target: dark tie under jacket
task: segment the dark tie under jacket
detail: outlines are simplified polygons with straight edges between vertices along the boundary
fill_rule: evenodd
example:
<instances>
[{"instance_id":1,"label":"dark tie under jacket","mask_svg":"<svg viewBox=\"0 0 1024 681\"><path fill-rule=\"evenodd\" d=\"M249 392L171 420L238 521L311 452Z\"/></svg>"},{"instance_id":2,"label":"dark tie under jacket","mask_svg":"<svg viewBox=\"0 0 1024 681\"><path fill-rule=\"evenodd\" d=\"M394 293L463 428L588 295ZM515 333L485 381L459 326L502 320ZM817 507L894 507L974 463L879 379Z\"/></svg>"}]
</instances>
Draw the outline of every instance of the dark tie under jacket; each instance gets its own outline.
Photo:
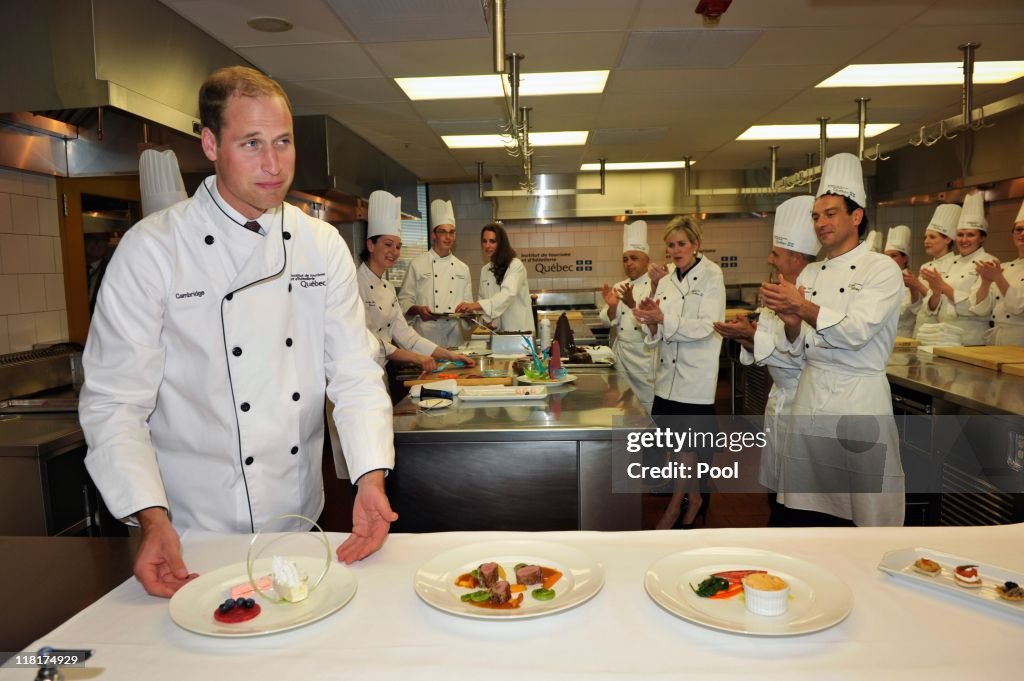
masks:
<instances>
[{"instance_id":1,"label":"dark tie under jacket","mask_svg":"<svg viewBox=\"0 0 1024 681\"><path fill-rule=\"evenodd\" d=\"M260 224L256 221L249 221L244 224L244 227L254 232L259 233L261 228Z\"/></svg>"}]
</instances>

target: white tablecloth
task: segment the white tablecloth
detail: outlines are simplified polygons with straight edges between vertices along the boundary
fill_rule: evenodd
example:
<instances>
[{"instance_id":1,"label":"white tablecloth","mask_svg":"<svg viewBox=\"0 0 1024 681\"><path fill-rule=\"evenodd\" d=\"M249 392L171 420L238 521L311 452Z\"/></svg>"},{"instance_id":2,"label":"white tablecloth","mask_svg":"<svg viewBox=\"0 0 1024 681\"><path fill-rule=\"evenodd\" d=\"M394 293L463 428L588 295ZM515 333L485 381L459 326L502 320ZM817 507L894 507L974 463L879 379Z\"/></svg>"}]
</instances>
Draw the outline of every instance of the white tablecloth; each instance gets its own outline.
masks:
<instances>
[{"instance_id":1,"label":"white tablecloth","mask_svg":"<svg viewBox=\"0 0 1024 681\"><path fill-rule=\"evenodd\" d=\"M378 553L354 567L359 591L346 607L322 621L294 631L247 639L213 639L182 630L169 618L167 601L147 596L135 581L128 581L33 645L96 649L87 669L68 670L68 678L167 680L392 679L644 679L783 679L790 681L919 679L923 681L1020 679L1024 674L1024 620L893 579L876 569L882 554L893 549L921 546L1024 572L1024 525L998 527L952 528L735 529L614 533L448 533L392 536ZM853 613L838 626L815 634L784 638L757 638L706 629L670 615L648 597L642 584L646 570L654 560L681 550L718 546L744 546L780 552L826 567L850 586L854 595ZM465 619L440 612L421 602L411 586L419 566L442 551L476 542L520 538L559 542L588 552L604 565L607 580L601 594L578 608L538 619L496 622ZM183 537L188 567L201 573L244 559L248 537L191 533ZM31 679L31 671L4 669L0 679ZM344 536L329 535L335 547Z\"/></svg>"}]
</instances>

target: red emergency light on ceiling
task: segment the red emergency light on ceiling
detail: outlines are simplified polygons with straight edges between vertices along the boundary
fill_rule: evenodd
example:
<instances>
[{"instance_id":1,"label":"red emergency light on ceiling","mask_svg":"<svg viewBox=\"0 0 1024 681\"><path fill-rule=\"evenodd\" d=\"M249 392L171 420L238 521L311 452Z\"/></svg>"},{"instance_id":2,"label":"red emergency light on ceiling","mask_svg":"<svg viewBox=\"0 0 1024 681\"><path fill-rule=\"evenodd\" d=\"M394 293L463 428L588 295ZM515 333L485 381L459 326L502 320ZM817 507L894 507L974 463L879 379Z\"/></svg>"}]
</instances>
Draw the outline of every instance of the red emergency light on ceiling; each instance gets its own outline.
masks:
<instances>
[{"instance_id":1,"label":"red emergency light on ceiling","mask_svg":"<svg viewBox=\"0 0 1024 681\"><path fill-rule=\"evenodd\" d=\"M699 0L694 12L702 15L705 26L713 26L717 25L722 15L727 11L731 4L732 0Z\"/></svg>"}]
</instances>

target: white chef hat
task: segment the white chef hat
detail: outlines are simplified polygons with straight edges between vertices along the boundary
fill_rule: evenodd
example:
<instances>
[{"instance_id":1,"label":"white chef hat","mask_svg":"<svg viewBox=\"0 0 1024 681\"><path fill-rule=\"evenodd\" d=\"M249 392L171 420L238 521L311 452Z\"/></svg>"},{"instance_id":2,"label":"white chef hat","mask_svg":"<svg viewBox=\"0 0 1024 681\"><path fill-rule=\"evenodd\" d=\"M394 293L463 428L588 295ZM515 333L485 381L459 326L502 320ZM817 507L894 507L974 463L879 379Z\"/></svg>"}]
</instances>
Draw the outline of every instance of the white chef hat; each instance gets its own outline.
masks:
<instances>
[{"instance_id":1,"label":"white chef hat","mask_svg":"<svg viewBox=\"0 0 1024 681\"><path fill-rule=\"evenodd\" d=\"M140 156L139 171L142 211L144 217L188 198L175 153L171 148L161 152L154 149L145 149Z\"/></svg>"},{"instance_id":2,"label":"white chef hat","mask_svg":"<svg viewBox=\"0 0 1024 681\"><path fill-rule=\"evenodd\" d=\"M956 238L957 225L961 214L961 207L956 204L942 204L937 206L931 220L926 229L936 232L945 236L950 239Z\"/></svg>"},{"instance_id":3,"label":"white chef hat","mask_svg":"<svg viewBox=\"0 0 1024 681\"><path fill-rule=\"evenodd\" d=\"M1024 204L1023 202L1014 221L1015 225L1020 222L1024 221Z\"/></svg>"},{"instance_id":4,"label":"white chef hat","mask_svg":"<svg viewBox=\"0 0 1024 681\"><path fill-rule=\"evenodd\" d=\"M874 252L881 253L883 249L883 240L881 234L875 230L870 230L864 240L870 250Z\"/></svg>"},{"instance_id":5,"label":"white chef hat","mask_svg":"<svg viewBox=\"0 0 1024 681\"><path fill-rule=\"evenodd\" d=\"M649 254L648 238L647 231L647 223L641 219L630 223L625 224L623 238L623 253L630 251L637 251Z\"/></svg>"},{"instance_id":6,"label":"white chef hat","mask_svg":"<svg viewBox=\"0 0 1024 681\"><path fill-rule=\"evenodd\" d=\"M962 210L957 225L957 230L968 229L979 230L987 233L988 224L984 214L984 195L980 192L976 192L965 197Z\"/></svg>"},{"instance_id":7,"label":"white chef hat","mask_svg":"<svg viewBox=\"0 0 1024 681\"><path fill-rule=\"evenodd\" d=\"M378 190L371 193L368 208L368 223L367 238L385 235L401 236L400 198L382 190Z\"/></svg>"},{"instance_id":8,"label":"white chef hat","mask_svg":"<svg viewBox=\"0 0 1024 681\"><path fill-rule=\"evenodd\" d=\"M774 245L793 251L816 256L820 248L820 244L815 233L812 213L814 198L809 195L800 195L787 200L778 207L775 214L773 230L773 241Z\"/></svg>"},{"instance_id":9,"label":"white chef hat","mask_svg":"<svg viewBox=\"0 0 1024 681\"><path fill-rule=\"evenodd\" d=\"M867 208L867 197L864 185L861 163L857 156L849 153L840 153L826 159L822 171L822 175L816 197L820 197L826 194L833 194L846 197L862 208Z\"/></svg>"},{"instance_id":10,"label":"white chef hat","mask_svg":"<svg viewBox=\"0 0 1024 681\"><path fill-rule=\"evenodd\" d=\"M452 202L440 199L436 199L431 202L430 209L430 227L431 231L439 225L450 225L455 226L455 219Z\"/></svg>"},{"instance_id":11,"label":"white chef hat","mask_svg":"<svg viewBox=\"0 0 1024 681\"><path fill-rule=\"evenodd\" d=\"M911 230L909 226L903 225L897 225L888 230L887 240L884 249L886 251L893 250L898 251L906 255L910 253Z\"/></svg>"}]
</instances>

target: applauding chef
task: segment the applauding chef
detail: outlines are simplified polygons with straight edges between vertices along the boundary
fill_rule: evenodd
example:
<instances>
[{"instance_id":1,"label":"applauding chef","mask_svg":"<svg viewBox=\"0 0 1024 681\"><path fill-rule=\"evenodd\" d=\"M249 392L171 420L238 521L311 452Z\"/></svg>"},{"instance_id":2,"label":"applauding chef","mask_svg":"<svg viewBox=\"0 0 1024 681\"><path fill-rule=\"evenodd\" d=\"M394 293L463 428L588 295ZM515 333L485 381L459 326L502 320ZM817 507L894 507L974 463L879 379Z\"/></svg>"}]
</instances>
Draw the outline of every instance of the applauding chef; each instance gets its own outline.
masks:
<instances>
[{"instance_id":1,"label":"applauding chef","mask_svg":"<svg viewBox=\"0 0 1024 681\"><path fill-rule=\"evenodd\" d=\"M897 335L903 337L912 338L916 323L916 310L913 305L912 291L908 282L909 268L909 258L911 235L911 229L905 225L898 225L889 229L884 251L900 268L904 276L904 292L901 304Z\"/></svg>"},{"instance_id":2,"label":"applauding chef","mask_svg":"<svg viewBox=\"0 0 1024 681\"><path fill-rule=\"evenodd\" d=\"M412 327L423 337L443 347L456 347L462 344L465 321L438 317L434 313L454 313L459 302L472 299L472 283L468 266L452 253L456 239L456 226L452 202L438 199L431 202L429 215L431 228L432 248L412 260L409 264L398 298L400 306L411 318Z\"/></svg>"},{"instance_id":3,"label":"applauding chef","mask_svg":"<svg viewBox=\"0 0 1024 681\"><path fill-rule=\"evenodd\" d=\"M778 440L780 417L790 413L796 394L803 363L802 359L776 349L776 334L780 332L782 323L771 309L761 306L756 327L745 318L722 323L715 323L714 328L723 337L736 340L741 345L740 360L743 365L755 364L766 366L773 382L765 407L765 432L769 437L761 455L760 470L760 483L773 492L777 490L780 472L779 455L783 443ZM807 195L790 198L780 205L776 211L773 229L773 245L768 258L773 280L779 277L787 281L796 281L807 265L813 262L820 248L811 214L815 198ZM785 522L772 494L769 500L773 510L770 525L783 525Z\"/></svg>"},{"instance_id":4,"label":"applauding chef","mask_svg":"<svg viewBox=\"0 0 1024 681\"><path fill-rule=\"evenodd\" d=\"M927 305L922 303L927 300L930 290L925 273L926 270L934 270L945 278L956 256L953 250L956 228L962 210L958 204L942 204L937 206L925 231L923 243L925 253L933 259L921 266L919 277L915 277L911 272L904 271L903 276L905 285L910 292L911 298L910 310L915 314L914 338L924 325L937 322L937 314L929 310Z\"/></svg>"},{"instance_id":5,"label":"applauding chef","mask_svg":"<svg viewBox=\"0 0 1024 681\"><path fill-rule=\"evenodd\" d=\"M391 405L373 358L376 348L366 330L351 254L336 229L283 202L294 175L295 152L290 104L279 84L250 68L234 67L216 71L202 85L199 95L202 149L217 172L205 180L193 197L144 219L125 234L107 269L84 355L85 381L80 400L80 417L88 445L87 466L113 515L141 524L141 541L134 572L149 593L168 597L192 577L183 563L177 531L192 528L227 533L252 533L284 513L317 518L323 507L322 459L324 390L336 404L335 416L348 456L348 467L359 486L353 511L353 532L337 552L348 563L378 549L396 517L384 492L384 475L394 461Z\"/></svg>"},{"instance_id":6,"label":"applauding chef","mask_svg":"<svg viewBox=\"0 0 1024 681\"><path fill-rule=\"evenodd\" d=\"M979 274L979 280L972 292L972 298L981 301L983 309L992 309L992 329L985 335L989 345L1024 345L1024 203L1016 216L1011 235L1013 243L1017 251L1018 259L1003 265L997 260L979 262L976 266Z\"/></svg>"},{"instance_id":7,"label":"applauding chef","mask_svg":"<svg viewBox=\"0 0 1024 681\"><path fill-rule=\"evenodd\" d=\"M638 302L651 296L651 283L648 271L650 263L646 222L641 220L625 225L622 263L628 278L614 286L604 285L601 290L606 303L600 312L601 321L616 329L616 336L613 348L617 364L617 370L624 376L645 409L650 413L654 392L654 365L657 355L656 349L644 343L643 325L633 316L633 310Z\"/></svg>"},{"instance_id":8,"label":"applauding chef","mask_svg":"<svg viewBox=\"0 0 1024 681\"><path fill-rule=\"evenodd\" d=\"M467 356L455 354L416 333L406 322L398 302L394 287L383 279L385 272L394 266L399 257L402 243L401 230L400 198L379 190L372 193L369 200L367 237L365 247L360 256L362 263L358 270L359 293L365 304L367 328L383 347L383 354L388 360L418 364L425 374L438 368L434 358L454 361L462 361L469 367L475 363Z\"/></svg>"},{"instance_id":9,"label":"applauding chef","mask_svg":"<svg viewBox=\"0 0 1024 681\"><path fill-rule=\"evenodd\" d=\"M779 350L805 360L787 427L781 458L778 500L788 508L807 513L789 514L790 524L902 525L904 516L904 478L900 459L898 434L892 412L891 395L885 370L894 340L904 286L900 269L890 258L873 252L858 237L866 228L866 195L859 158L849 153L827 158L811 216L826 259L805 267L795 284L780 276L780 283L762 285L763 303L774 311L785 325L775 342ZM853 484L865 492L847 492Z\"/></svg>"}]
</instances>

